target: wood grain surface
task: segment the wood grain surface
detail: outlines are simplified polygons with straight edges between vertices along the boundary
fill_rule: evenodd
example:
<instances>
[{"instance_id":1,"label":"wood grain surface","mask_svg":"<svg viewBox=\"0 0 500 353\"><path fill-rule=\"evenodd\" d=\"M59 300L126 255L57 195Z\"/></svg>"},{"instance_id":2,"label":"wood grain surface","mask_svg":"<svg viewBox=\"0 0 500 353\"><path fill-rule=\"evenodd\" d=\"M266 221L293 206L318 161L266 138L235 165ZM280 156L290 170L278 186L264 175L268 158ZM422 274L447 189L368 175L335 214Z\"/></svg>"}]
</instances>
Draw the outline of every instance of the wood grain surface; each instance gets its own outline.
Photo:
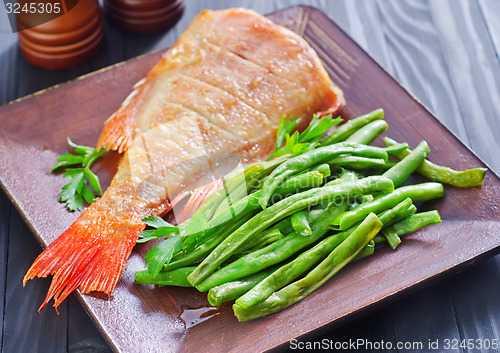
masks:
<instances>
[{"instance_id":1,"label":"wood grain surface","mask_svg":"<svg viewBox=\"0 0 500 353\"><path fill-rule=\"evenodd\" d=\"M499 11L497 1L300 1L322 9L330 16L391 74L418 97L443 122L495 170L500 170L499 159L492 151L498 151L499 111L498 89ZM499 337L500 307L496 298L500 281L498 262L496 258L481 262L473 268L415 293L320 337L340 341L363 338L373 341L425 341L437 339L494 339ZM5 352L62 352L109 351L108 347L73 297L66 305L59 317L49 310L33 315L49 284L40 282L25 289L20 288L20 281L25 270L40 250L32 235L5 197L0 196L0 236L2 267L0 282L4 287L2 345ZM184 18L171 32L154 36L128 36L107 25L108 42L105 51L92 62L76 69L63 72L48 72L31 67L19 57L15 36L9 34L5 22L0 22L2 40L0 45L1 75L0 100L5 102L119 61L147 52L170 45L195 14L204 8L223 8L237 5L254 8L263 14L297 3L286 1L189 1Z\"/></svg>"}]
</instances>

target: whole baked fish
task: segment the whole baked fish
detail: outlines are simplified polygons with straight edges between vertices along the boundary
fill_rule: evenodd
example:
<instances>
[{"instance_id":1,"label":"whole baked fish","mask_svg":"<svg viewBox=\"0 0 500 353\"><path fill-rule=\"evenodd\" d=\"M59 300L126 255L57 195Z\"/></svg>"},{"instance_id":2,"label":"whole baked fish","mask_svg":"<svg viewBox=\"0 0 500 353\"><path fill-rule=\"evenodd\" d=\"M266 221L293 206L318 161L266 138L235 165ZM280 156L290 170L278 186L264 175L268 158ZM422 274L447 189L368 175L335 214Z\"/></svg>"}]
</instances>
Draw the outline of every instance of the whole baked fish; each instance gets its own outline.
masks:
<instances>
[{"instance_id":1,"label":"whole baked fish","mask_svg":"<svg viewBox=\"0 0 500 353\"><path fill-rule=\"evenodd\" d=\"M194 188L207 183L207 175L214 175L221 166L238 155L238 162L245 163L266 158L273 151L276 132L281 117L302 118L300 128L306 126L314 113L326 114L337 111L345 102L340 89L332 83L313 49L299 36L252 11L241 9L231 9L220 11L205 11L197 16L175 44L153 68L146 77L135 86L132 93L106 123L97 147L124 152L116 174L101 199L88 207L67 230L41 253L26 274L24 280L54 275L46 298L40 309L54 296L56 308L77 287L84 293L93 291L112 292L122 272L139 234L146 226L141 220L148 215L163 215L172 208L171 200ZM204 191L209 193L210 185Z\"/></svg>"}]
</instances>

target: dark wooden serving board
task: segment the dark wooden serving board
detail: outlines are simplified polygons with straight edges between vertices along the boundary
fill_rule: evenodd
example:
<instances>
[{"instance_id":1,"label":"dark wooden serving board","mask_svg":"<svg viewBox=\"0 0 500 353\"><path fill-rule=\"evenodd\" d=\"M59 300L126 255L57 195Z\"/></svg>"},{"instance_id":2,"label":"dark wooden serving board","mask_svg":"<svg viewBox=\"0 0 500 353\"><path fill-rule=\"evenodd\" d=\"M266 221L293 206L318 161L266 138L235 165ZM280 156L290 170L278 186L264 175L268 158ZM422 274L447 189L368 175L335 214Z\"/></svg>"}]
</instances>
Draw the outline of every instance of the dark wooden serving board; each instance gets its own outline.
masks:
<instances>
[{"instance_id":1,"label":"dark wooden serving board","mask_svg":"<svg viewBox=\"0 0 500 353\"><path fill-rule=\"evenodd\" d=\"M281 313L251 322L238 323L228 303L216 308L209 308L205 295L186 288L159 288L134 284L134 271L143 268L144 246L136 246L113 295L102 297L77 294L82 304L101 330L112 348L118 352L139 352L198 351L201 346L207 352L234 351L260 351L276 348L290 340L327 327L331 328L364 311L389 300L397 294L472 262L477 258L496 253L500 247L500 178L488 171L483 187L470 189L446 188L446 198L424 205L439 210L444 222L427 228L407 237L397 251L382 248L369 258L348 266L320 289L301 302ZM2 186L42 244L47 245L71 224L78 215L67 212L57 200L63 179L48 173L57 156L67 150L66 136L81 144L94 145L105 120L120 104L130 92L134 83L141 79L162 55L156 52L100 71L0 107L0 180ZM432 150L430 160L460 169L485 165L376 63L323 13L307 7L295 7L272 14L269 18L301 34L318 53L331 76L345 92L347 105L341 112L346 119L382 106L390 127L386 134L415 146L422 138L428 141ZM112 176L119 156L110 154L95 168L106 186Z\"/></svg>"}]
</instances>

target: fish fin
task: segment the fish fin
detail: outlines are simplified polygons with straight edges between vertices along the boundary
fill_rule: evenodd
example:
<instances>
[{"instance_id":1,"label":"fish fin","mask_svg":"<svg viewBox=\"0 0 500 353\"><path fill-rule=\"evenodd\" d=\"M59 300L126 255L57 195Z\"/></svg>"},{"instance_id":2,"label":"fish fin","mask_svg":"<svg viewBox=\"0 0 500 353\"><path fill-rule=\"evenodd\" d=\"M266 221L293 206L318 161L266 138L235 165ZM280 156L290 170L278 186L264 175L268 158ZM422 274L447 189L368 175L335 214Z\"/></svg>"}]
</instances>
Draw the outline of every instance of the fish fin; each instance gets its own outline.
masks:
<instances>
[{"instance_id":1,"label":"fish fin","mask_svg":"<svg viewBox=\"0 0 500 353\"><path fill-rule=\"evenodd\" d=\"M186 191L184 191L180 193L171 201L170 205L171 203L172 208L174 207L186 197L190 195L190 193Z\"/></svg>"},{"instance_id":2,"label":"fish fin","mask_svg":"<svg viewBox=\"0 0 500 353\"><path fill-rule=\"evenodd\" d=\"M132 92L123 102L117 111L108 118L102 131L98 141L97 148L100 149L116 150L120 153L126 151L134 139L136 134L136 110L140 102L140 98L143 93L143 91L147 86L143 84L148 80L145 79L140 81L134 86L134 90Z\"/></svg>"},{"instance_id":3,"label":"fish fin","mask_svg":"<svg viewBox=\"0 0 500 353\"><path fill-rule=\"evenodd\" d=\"M178 221L180 225L183 222L187 219L198 209L200 205L204 203L209 196L222 187L222 182L220 179L211 183L198 188L193 190L190 194L190 196L183 209Z\"/></svg>"},{"instance_id":4,"label":"fish fin","mask_svg":"<svg viewBox=\"0 0 500 353\"><path fill-rule=\"evenodd\" d=\"M30 279L53 275L52 281L46 297L39 310L40 311L53 297L55 310L62 302L73 291L79 287L82 293L88 293L94 291L99 291L109 294L113 291L134 246L140 232L146 227L140 220L129 217L121 217L98 209L96 202L85 210L68 229L45 249L33 263L24 278L23 285Z\"/></svg>"},{"instance_id":5,"label":"fish fin","mask_svg":"<svg viewBox=\"0 0 500 353\"><path fill-rule=\"evenodd\" d=\"M324 105L321 110L315 113L321 116L325 116L330 114L334 114L339 111L343 107L344 107L346 103L343 91L337 86L332 85L331 90L325 93L325 97L323 101Z\"/></svg>"}]
</instances>

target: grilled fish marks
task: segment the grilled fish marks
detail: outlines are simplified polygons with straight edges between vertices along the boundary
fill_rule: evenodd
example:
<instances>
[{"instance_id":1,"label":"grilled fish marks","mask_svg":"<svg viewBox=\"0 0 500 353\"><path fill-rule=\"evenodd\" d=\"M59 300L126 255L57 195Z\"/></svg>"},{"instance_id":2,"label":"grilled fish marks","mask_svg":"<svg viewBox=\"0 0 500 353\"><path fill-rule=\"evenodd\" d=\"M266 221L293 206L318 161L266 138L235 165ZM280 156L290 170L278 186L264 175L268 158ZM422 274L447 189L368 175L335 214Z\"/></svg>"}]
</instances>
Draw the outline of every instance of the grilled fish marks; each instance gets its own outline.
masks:
<instances>
[{"instance_id":1,"label":"grilled fish marks","mask_svg":"<svg viewBox=\"0 0 500 353\"><path fill-rule=\"evenodd\" d=\"M328 113L337 111L344 103L341 90L333 85L315 53L302 38L251 11L240 9L205 11L196 17L185 32L142 81L135 86L133 92L106 123L98 143L98 147L124 152L116 175L100 200L89 207L78 217L74 224L49 246L33 263L24 280L54 275L48 294L41 308L53 298L55 308L78 286L82 292L101 291L111 294L121 274L139 233L146 227L141 221L147 215L163 215L173 207L168 201L196 188L196 198L189 202L190 207L197 207L209 190L213 190L222 165L234 163L234 156L243 163L265 158L272 152L277 127L282 116L301 117L304 127L314 112ZM203 185L210 184L207 189L203 192Z\"/></svg>"},{"instance_id":2,"label":"grilled fish marks","mask_svg":"<svg viewBox=\"0 0 500 353\"><path fill-rule=\"evenodd\" d=\"M159 102L153 98L158 94L156 83L166 80L168 76L188 75L206 83L223 89L267 116L275 128L284 113L292 117L310 116L315 112L336 111L344 102L342 93L338 87L333 86L317 55L303 39L294 33L251 11L239 9L222 11L204 11L195 19L176 43L151 71L143 82L134 92L131 98L108 123L99 142L100 146L113 149L125 150L136 132L137 122L142 121L140 132L149 129L151 124L163 123L153 118L142 117L141 112L155 107ZM121 123L112 123L113 120L120 121L126 120L135 129L124 129ZM124 132L130 135L124 139ZM118 130L118 135L113 134L114 130ZM140 120L134 117L140 114ZM171 116L165 119L176 119ZM270 139L263 136L262 140Z\"/></svg>"}]
</instances>

